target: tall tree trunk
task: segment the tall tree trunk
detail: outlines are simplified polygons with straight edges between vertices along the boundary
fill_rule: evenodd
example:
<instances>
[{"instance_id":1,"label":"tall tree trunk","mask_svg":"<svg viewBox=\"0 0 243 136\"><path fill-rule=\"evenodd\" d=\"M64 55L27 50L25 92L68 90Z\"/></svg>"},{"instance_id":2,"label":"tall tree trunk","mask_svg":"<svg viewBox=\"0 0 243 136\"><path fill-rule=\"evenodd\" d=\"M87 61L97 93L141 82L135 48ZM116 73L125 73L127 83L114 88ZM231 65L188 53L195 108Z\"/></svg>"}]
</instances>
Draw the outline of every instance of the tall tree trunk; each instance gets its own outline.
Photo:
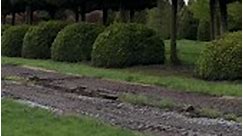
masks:
<instances>
[{"instance_id":1,"label":"tall tree trunk","mask_svg":"<svg viewBox=\"0 0 243 136\"><path fill-rule=\"evenodd\" d=\"M81 8L81 18L84 23L86 20L85 10L85 6L84 4Z\"/></svg>"},{"instance_id":2,"label":"tall tree trunk","mask_svg":"<svg viewBox=\"0 0 243 136\"><path fill-rule=\"evenodd\" d=\"M78 22L79 22L79 8L78 6L75 10L75 21Z\"/></svg>"},{"instance_id":3,"label":"tall tree trunk","mask_svg":"<svg viewBox=\"0 0 243 136\"><path fill-rule=\"evenodd\" d=\"M34 12L33 8L31 8L30 15L30 24L34 23L33 22L33 16Z\"/></svg>"},{"instance_id":4,"label":"tall tree trunk","mask_svg":"<svg viewBox=\"0 0 243 136\"><path fill-rule=\"evenodd\" d=\"M11 24L14 25L15 25L15 11L12 12L12 17Z\"/></svg>"},{"instance_id":5,"label":"tall tree trunk","mask_svg":"<svg viewBox=\"0 0 243 136\"><path fill-rule=\"evenodd\" d=\"M120 18L121 22L125 22L123 23L127 22L126 15L126 11L122 6L120 9Z\"/></svg>"},{"instance_id":6,"label":"tall tree trunk","mask_svg":"<svg viewBox=\"0 0 243 136\"><path fill-rule=\"evenodd\" d=\"M51 19L55 19L55 11L54 10L50 10L49 12L49 16L50 14Z\"/></svg>"},{"instance_id":7,"label":"tall tree trunk","mask_svg":"<svg viewBox=\"0 0 243 136\"><path fill-rule=\"evenodd\" d=\"M3 15L2 16L2 24L6 24L6 16L8 15L5 14Z\"/></svg>"},{"instance_id":8,"label":"tall tree trunk","mask_svg":"<svg viewBox=\"0 0 243 136\"><path fill-rule=\"evenodd\" d=\"M227 5L226 0L218 0L219 2L220 11L221 25L221 34L225 33L225 31L226 33L228 29L227 18L228 14L227 16Z\"/></svg>"},{"instance_id":9,"label":"tall tree trunk","mask_svg":"<svg viewBox=\"0 0 243 136\"><path fill-rule=\"evenodd\" d=\"M107 25L108 11L108 9L107 8L103 8L103 19L102 17L103 21L103 25Z\"/></svg>"},{"instance_id":10,"label":"tall tree trunk","mask_svg":"<svg viewBox=\"0 0 243 136\"><path fill-rule=\"evenodd\" d=\"M216 8L215 10L216 6L216 0L210 0L209 4L210 10L210 26L211 40L214 40L215 38L215 16Z\"/></svg>"},{"instance_id":11,"label":"tall tree trunk","mask_svg":"<svg viewBox=\"0 0 243 136\"><path fill-rule=\"evenodd\" d=\"M219 6L217 5L216 11L216 15L215 18L216 16L215 25L215 38L219 37L221 33L221 28L220 15L219 11L220 12L219 10Z\"/></svg>"},{"instance_id":12,"label":"tall tree trunk","mask_svg":"<svg viewBox=\"0 0 243 136\"><path fill-rule=\"evenodd\" d=\"M176 64L174 65L180 64L180 62L177 55L176 43L177 35L177 10L178 0L172 0L172 4L171 9L172 14L171 23L172 21L171 28L171 42L170 57L172 64Z\"/></svg>"},{"instance_id":13,"label":"tall tree trunk","mask_svg":"<svg viewBox=\"0 0 243 136\"><path fill-rule=\"evenodd\" d=\"M30 18L31 14L31 9L29 5L27 5L25 9L26 11L25 23L28 24L30 24L30 20L31 16Z\"/></svg>"},{"instance_id":14,"label":"tall tree trunk","mask_svg":"<svg viewBox=\"0 0 243 136\"><path fill-rule=\"evenodd\" d=\"M134 22L134 17L135 13L134 9L130 9L130 22Z\"/></svg>"}]
</instances>

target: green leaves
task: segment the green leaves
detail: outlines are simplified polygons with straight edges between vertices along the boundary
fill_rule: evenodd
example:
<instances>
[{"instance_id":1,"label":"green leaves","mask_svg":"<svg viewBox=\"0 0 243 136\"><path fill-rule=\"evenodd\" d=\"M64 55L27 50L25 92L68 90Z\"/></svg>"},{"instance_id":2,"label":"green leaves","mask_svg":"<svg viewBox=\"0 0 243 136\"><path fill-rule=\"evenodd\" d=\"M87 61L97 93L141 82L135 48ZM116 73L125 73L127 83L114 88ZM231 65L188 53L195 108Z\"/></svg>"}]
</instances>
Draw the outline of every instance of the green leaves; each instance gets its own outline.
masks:
<instances>
[{"instance_id":1,"label":"green leaves","mask_svg":"<svg viewBox=\"0 0 243 136\"><path fill-rule=\"evenodd\" d=\"M29 30L26 34L24 38L22 53L22 57L28 58L32 58L45 59L50 58L51 54L50 48L52 43L54 40L59 31L67 25L67 24L62 22L56 21L51 21L47 22L43 22Z\"/></svg>"},{"instance_id":2,"label":"green leaves","mask_svg":"<svg viewBox=\"0 0 243 136\"><path fill-rule=\"evenodd\" d=\"M93 44L95 40L99 33L103 32L104 27L99 25L82 23L77 23L66 27L61 31L59 33L53 43L51 49L52 54L51 56L53 60L59 61L76 62L80 61L89 60L91 59L91 52Z\"/></svg>"},{"instance_id":3,"label":"green leaves","mask_svg":"<svg viewBox=\"0 0 243 136\"><path fill-rule=\"evenodd\" d=\"M197 63L196 68L196 73L198 77L209 80L230 80L241 79L241 71L242 63L241 65L242 59L242 47L241 42L242 44L241 37L241 32L233 32L235 33L230 33L225 35L220 39L216 41L214 41L210 44L207 47L202 53Z\"/></svg>"},{"instance_id":4,"label":"green leaves","mask_svg":"<svg viewBox=\"0 0 243 136\"><path fill-rule=\"evenodd\" d=\"M25 35L29 28L29 26L25 25L22 25L18 26L13 26L8 29L5 31L3 36L2 37L2 55L5 56L13 57L17 57L21 56L21 52L23 43L23 39Z\"/></svg>"},{"instance_id":5,"label":"green leaves","mask_svg":"<svg viewBox=\"0 0 243 136\"><path fill-rule=\"evenodd\" d=\"M105 31L98 36L94 44L92 54L92 64L96 66L105 67L124 67L134 65L158 64L162 64L165 58L164 55L164 45L163 40L159 38L153 30L145 27L145 26L137 24L128 24L116 23L107 28Z\"/></svg>"}]
</instances>

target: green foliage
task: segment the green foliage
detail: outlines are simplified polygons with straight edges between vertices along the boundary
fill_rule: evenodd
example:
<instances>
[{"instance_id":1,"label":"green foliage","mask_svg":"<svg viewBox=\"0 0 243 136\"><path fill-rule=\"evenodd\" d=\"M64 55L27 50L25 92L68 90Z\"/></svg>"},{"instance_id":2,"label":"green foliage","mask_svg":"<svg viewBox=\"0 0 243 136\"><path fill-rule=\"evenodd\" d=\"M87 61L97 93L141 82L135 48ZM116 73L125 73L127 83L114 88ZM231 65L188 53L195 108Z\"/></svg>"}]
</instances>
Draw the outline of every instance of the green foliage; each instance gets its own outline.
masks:
<instances>
[{"instance_id":1,"label":"green foliage","mask_svg":"<svg viewBox=\"0 0 243 136\"><path fill-rule=\"evenodd\" d=\"M4 32L12 26L7 24L5 25L1 25L1 34L2 36Z\"/></svg>"},{"instance_id":2,"label":"green foliage","mask_svg":"<svg viewBox=\"0 0 243 136\"><path fill-rule=\"evenodd\" d=\"M92 54L92 64L96 66L107 67L124 67L139 64L145 65L148 64L162 64L165 58L164 55L164 43L156 34L152 29L147 28L143 25L135 24L120 24L116 23L107 28L105 31L98 36L94 44Z\"/></svg>"},{"instance_id":3,"label":"green foliage","mask_svg":"<svg viewBox=\"0 0 243 136\"><path fill-rule=\"evenodd\" d=\"M210 41L210 23L208 21L200 20L197 32L197 39L201 41Z\"/></svg>"},{"instance_id":4,"label":"green foliage","mask_svg":"<svg viewBox=\"0 0 243 136\"><path fill-rule=\"evenodd\" d=\"M3 36L2 37L2 55L5 56L13 57L17 57L21 56L22 47L23 43L23 39L25 35L29 28L29 26L25 25L21 25L17 26L13 26L8 29L5 31Z\"/></svg>"},{"instance_id":5,"label":"green foliage","mask_svg":"<svg viewBox=\"0 0 243 136\"><path fill-rule=\"evenodd\" d=\"M170 24L171 19L170 6L169 2L161 0L159 0L158 7L147 10L147 18L146 27L147 25L150 29L151 28L156 31L159 35L160 36L164 39L168 39L170 36Z\"/></svg>"},{"instance_id":6,"label":"green foliage","mask_svg":"<svg viewBox=\"0 0 243 136\"><path fill-rule=\"evenodd\" d=\"M193 17L193 13L190 11L189 11L187 7L186 8L185 6L181 12L179 23L180 23L179 26L179 37L185 39L196 40L197 38L197 32L198 24L198 20Z\"/></svg>"},{"instance_id":7,"label":"green foliage","mask_svg":"<svg viewBox=\"0 0 243 136\"><path fill-rule=\"evenodd\" d=\"M50 58L51 54L50 47L56 36L59 31L66 26L66 23L55 21L50 21L48 22L43 22L41 23L37 26L31 28L26 34L24 38L23 48L22 52L22 56L26 58L32 58L45 59Z\"/></svg>"},{"instance_id":8,"label":"green foliage","mask_svg":"<svg viewBox=\"0 0 243 136\"><path fill-rule=\"evenodd\" d=\"M209 80L230 80L241 79L242 61L242 49L241 32L233 32L235 33L230 33L223 36L222 38L212 42L212 43L207 46L207 47L202 53L197 63L196 69L196 73L198 77Z\"/></svg>"},{"instance_id":9,"label":"green foliage","mask_svg":"<svg viewBox=\"0 0 243 136\"><path fill-rule=\"evenodd\" d=\"M53 60L62 61L75 62L85 60L90 60L91 58L91 52L93 44L99 33L101 33L104 29L103 27L98 25L92 24L81 23L77 23L66 27L61 31L59 33L53 43L51 49L51 56Z\"/></svg>"},{"instance_id":10,"label":"green foliage","mask_svg":"<svg viewBox=\"0 0 243 136\"><path fill-rule=\"evenodd\" d=\"M230 31L235 31L239 30L237 31L241 30L242 24L242 4L239 2L236 2L228 4L228 8L227 8L229 16L228 14L228 27Z\"/></svg>"},{"instance_id":11,"label":"green foliage","mask_svg":"<svg viewBox=\"0 0 243 136\"><path fill-rule=\"evenodd\" d=\"M196 1L190 0L191 4L190 4L189 8L193 14L195 18L201 20L205 21L209 21L210 17L209 10L209 0L198 0Z\"/></svg>"}]
</instances>

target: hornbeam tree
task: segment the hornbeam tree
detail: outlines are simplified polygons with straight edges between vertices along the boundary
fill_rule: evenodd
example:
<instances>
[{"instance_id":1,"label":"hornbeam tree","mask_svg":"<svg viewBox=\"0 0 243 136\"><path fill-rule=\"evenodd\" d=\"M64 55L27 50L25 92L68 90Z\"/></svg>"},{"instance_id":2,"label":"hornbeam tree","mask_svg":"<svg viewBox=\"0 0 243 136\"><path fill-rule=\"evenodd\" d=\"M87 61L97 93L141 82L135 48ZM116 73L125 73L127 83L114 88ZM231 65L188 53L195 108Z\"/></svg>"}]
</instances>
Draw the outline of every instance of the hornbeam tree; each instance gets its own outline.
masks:
<instances>
[{"instance_id":1,"label":"hornbeam tree","mask_svg":"<svg viewBox=\"0 0 243 136\"><path fill-rule=\"evenodd\" d=\"M172 15L171 22L171 43L170 47L171 45L170 52L170 59L172 63L173 64L177 65L180 64L180 60L178 59L177 52L176 44L177 34L177 16L178 4L178 0L172 0L171 3L172 1L171 5L172 3L171 10Z\"/></svg>"}]
</instances>

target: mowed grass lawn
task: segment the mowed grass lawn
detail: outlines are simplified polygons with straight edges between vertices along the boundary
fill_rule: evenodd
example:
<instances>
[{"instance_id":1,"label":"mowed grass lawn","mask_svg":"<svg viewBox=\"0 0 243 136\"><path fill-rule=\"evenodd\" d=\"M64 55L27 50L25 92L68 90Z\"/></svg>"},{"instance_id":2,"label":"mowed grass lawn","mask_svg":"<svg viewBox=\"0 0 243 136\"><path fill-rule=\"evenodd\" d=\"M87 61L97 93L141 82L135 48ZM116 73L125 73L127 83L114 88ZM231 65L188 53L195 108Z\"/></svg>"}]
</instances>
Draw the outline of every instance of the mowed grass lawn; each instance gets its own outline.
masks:
<instances>
[{"instance_id":1,"label":"mowed grass lawn","mask_svg":"<svg viewBox=\"0 0 243 136\"><path fill-rule=\"evenodd\" d=\"M69 74L73 74L100 78L131 82L155 85L167 88L176 90L177 91L181 91L199 93L210 95L225 96L241 96L241 82L232 82L224 81L218 82L206 81L195 78L191 74L188 76L184 74L179 73L169 73L163 72L156 74L145 71L142 69L131 70L131 68L119 69L109 69L99 68L93 67L87 64L81 63L75 63L57 62L50 60L39 60L18 58L2 57L2 64L10 64L23 65L35 67L39 67L47 69L54 70L61 73ZM180 40L182 41L178 41L178 48L179 56L181 59L184 66L193 66L199 55L199 54L206 44L205 42L201 42L185 40ZM169 41L165 41L166 49L166 55L169 59ZM189 73L193 73L193 69L190 69ZM165 66L169 65L167 62Z\"/></svg>"},{"instance_id":2,"label":"mowed grass lawn","mask_svg":"<svg viewBox=\"0 0 243 136\"><path fill-rule=\"evenodd\" d=\"M5 136L137 136L142 134L136 134L130 131L119 128L114 127L86 117L63 116L54 114L49 111L43 109L30 107L25 105L20 104L12 100L8 99L2 99L2 109L1 107L2 113L2 135Z\"/></svg>"}]
</instances>

